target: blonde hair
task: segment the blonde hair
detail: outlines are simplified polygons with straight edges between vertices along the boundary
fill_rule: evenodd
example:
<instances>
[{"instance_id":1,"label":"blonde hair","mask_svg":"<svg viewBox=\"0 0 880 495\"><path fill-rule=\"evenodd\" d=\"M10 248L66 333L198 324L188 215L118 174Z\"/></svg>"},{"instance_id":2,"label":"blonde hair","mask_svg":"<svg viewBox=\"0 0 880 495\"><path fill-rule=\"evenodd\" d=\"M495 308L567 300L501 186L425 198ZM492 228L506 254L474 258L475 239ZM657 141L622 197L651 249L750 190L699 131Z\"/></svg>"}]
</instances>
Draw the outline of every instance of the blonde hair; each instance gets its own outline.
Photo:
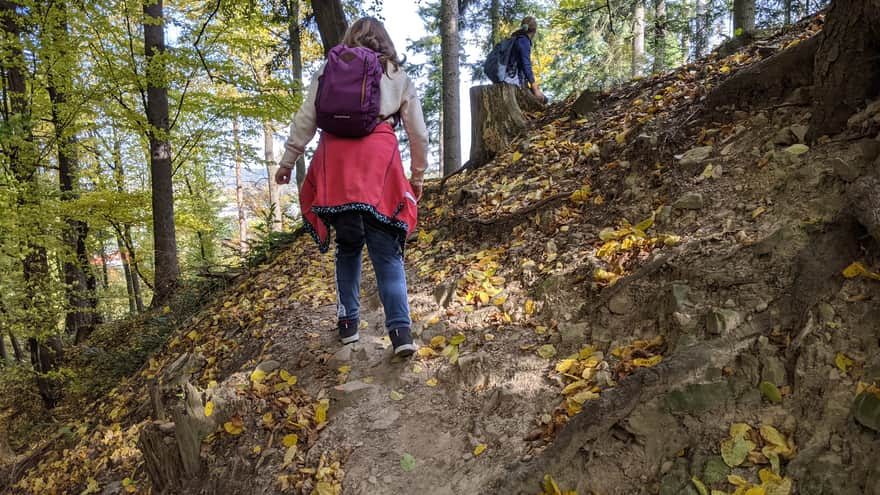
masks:
<instances>
[{"instance_id":1,"label":"blonde hair","mask_svg":"<svg viewBox=\"0 0 880 495\"><path fill-rule=\"evenodd\" d=\"M394 66L395 70L399 69L403 61L399 58L394 46L383 24L375 18L371 17L364 17L354 22L348 29L343 39L342 43L349 47L355 47L359 46L368 48L378 53L380 61L387 72L387 65L389 62Z\"/></svg>"}]
</instances>

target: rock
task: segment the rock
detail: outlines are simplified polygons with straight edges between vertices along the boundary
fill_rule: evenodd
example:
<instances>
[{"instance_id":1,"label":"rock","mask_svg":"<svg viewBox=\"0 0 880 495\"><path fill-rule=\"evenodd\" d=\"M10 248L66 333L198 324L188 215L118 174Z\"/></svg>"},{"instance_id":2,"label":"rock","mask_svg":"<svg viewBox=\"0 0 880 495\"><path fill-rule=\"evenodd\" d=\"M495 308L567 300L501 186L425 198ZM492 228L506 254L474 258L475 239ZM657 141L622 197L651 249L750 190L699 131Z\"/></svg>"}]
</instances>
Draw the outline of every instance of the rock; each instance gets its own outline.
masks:
<instances>
[{"instance_id":1,"label":"rock","mask_svg":"<svg viewBox=\"0 0 880 495\"><path fill-rule=\"evenodd\" d=\"M599 107L598 102L601 93L587 90L588 91L583 91L574 103L572 107L572 111L575 116L580 118L585 117L596 111Z\"/></svg>"},{"instance_id":2,"label":"rock","mask_svg":"<svg viewBox=\"0 0 880 495\"><path fill-rule=\"evenodd\" d=\"M704 199L701 193L695 192L690 192L683 195L672 204L673 208L677 209L698 210L704 208Z\"/></svg>"},{"instance_id":3,"label":"rock","mask_svg":"<svg viewBox=\"0 0 880 495\"><path fill-rule=\"evenodd\" d=\"M715 309L709 312L706 317L706 323L707 331L713 335L726 335L732 332L744 322L743 314L736 310L724 308L725 309Z\"/></svg>"},{"instance_id":4,"label":"rock","mask_svg":"<svg viewBox=\"0 0 880 495\"><path fill-rule=\"evenodd\" d=\"M445 335L447 331L447 325L445 321L441 320L437 322L432 324L426 323L423 328L421 337L423 341L430 341L434 337L440 335Z\"/></svg>"},{"instance_id":5,"label":"rock","mask_svg":"<svg viewBox=\"0 0 880 495\"><path fill-rule=\"evenodd\" d=\"M825 302L821 302L818 306L818 311L819 315L824 322L829 322L834 320L835 316L835 311L833 307L829 303Z\"/></svg>"},{"instance_id":6,"label":"rock","mask_svg":"<svg viewBox=\"0 0 880 495\"><path fill-rule=\"evenodd\" d=\"M797 227L790 225L783 225L775 230L770 234L754 244L753 249L757 255L767 255L775 252L780 248L791 244L792 239L797 235Z\"/></svg>"},{"instance_id":7,"label":"rock","mask_svg":"<svg viewBox=\"0 0 880 495\"><path fill-rule=\"evenodd\" d=\"M803 144L794 144L782 150L786 153L790 155L797 156L803 155L809 151L809 147Z\"/></svg>"},{"instance_id":8,"label":"rock","mask_svg":"<svg viewBox=\"0 0 880 495\"><path fill-rule=\"evenodd\" d=\"M330 360L331 363L347 363L352 360L354 345L344 345L334 353Z\"/></svg>"},{"instance_id":9,"label":"rock","mask_svg":"<svg viewBox=\"0 0 880 495\"><path fill-rule=\"evenodd\" d=\"M808 126L802 125L792 125L789 129L791 130L792 134L794 134L797 139L797 143L805 143L805 137L808 131Z\"/></svg>"},{"instance_id":10,"label":"rock","mask_svg":"<svg viewBox=\"0 0 880 495\"><path fill-rule=\"evenodd\" d=\"M458 280L450 280L448 281L437 285L434 290L433 294L435 302L441 307L444 308L448 307L451 303L458 284Z\"/></svg>"},{"instance_id":11,"label":"rock","mask_svg":"<svg viewBox=\"0 0 880 495\"><path fill-rule=\"evenodd\" d=\"M857 396L853 404L853 415L857 422L868 428L869 428L880 434L880 397L868 391L865 391Z\"/></svg>"},{"instance_id":12,"label":"rock","mask_svg":"<svg viewBox=\"0 0 880 495\"><path fill-rule=\"evenodd\" d=\"M727 481L727 477L730 473L730 468L728 467L720 456L713 456L706 460L702 474L702 481L707 485L720 483Z\"/></svg>"},{"instance_id":13,"label":"rock","mask_svg":"<svg viewBox=\"0 0 880 495\"><path fill-rule=\"evenodd\" d=\"M833 169L835 175L842 180L846 182L851 182L858 178L863 172L862 164L855 160L845 160L838 157L834 157L827 160L826 165Z\"/></svg>"},{"instance_id":14,"label":"rock","mask_svg":"<svg viewBox=\"0 0 880 495\"><path fill-rule=\"evenodd\" d=\"M677 458L674 462L673 468L661 479L659 493L661 495L699 495L691 481L691 477L688 471L688 463L686 459L682 458Z\"/></svg>"},{"instance_id":15,"label":"rock","mask_svg":"<svg viewBox=\"0 0 880 495\"><path fill-rule=\"evenodd\" d=\"M624 290L615 295L609 300L608 305L609 310L614 314L621 315L630 314L633 310L631 300Z\"/></svg>"},{"instance_id":16,"label":"rock","mask_svg":"<svg viewBox=\"0 0 880 495\"><path fill-rule=\"evenodd\" d=\"M590 333L590 328L588 323L584 322L560 322L558 326L558 330L561 340L561 344L566 347L580 346L586 342Z\"/></svg>"},{"instance_id":17,"label":"rock","mask_svg":"<svg viewBox=\"0 0 880 495\"><path fill-rule=\"evenodd\" d=\"M268 374L274 371L280 367L280 363L275 360L266 360L259 364L256 368L257 371L261 371Z\"/></svg>"},{"instance_id":18,"label":"rock","mask_svg":"<svg viewBox=\"0 0 880 495\"><path fill-rule=\"evenodd\" d=\"M880 154L880 141L873 139L861 139L852 145L851 149L857 159L861 161L864 165L870 164L876 160Z\"/></svg>"},{"instance_id":19,"label":"rock","mask_svg":"<svg viewBox=\"0 0 880 495\"><path fill-rule=\"evenodd\" d=\"M866 175L860 177L849 185L846 192L854 214L859 222L863 225L869 234L878 242L880 242L880 194L876 194L880 187L880 177L872 175Z\"/></svg>"},{"instance_id":20,"label":"rock","mask_svg":"<svg viewBox=\"0 0 880 495\"><path fill-rule=\"evenodd\" d=\"M733 395L730 385L726 382L713 382L715 383L697 384L692 384L687 386L681 390L676 390L667 394L665 399L667 408L673 413L684 413L694 415L699 415L707 411L715 409L724 405Z\"/></svg>"},{"instance_id":21,"label":"rock","mask_svg":"<svg viewBox=\"0 0 880 495\"><path fill-rule=\"evenodd\" d=\"M762 366L761 371L761 377L762 381L767 381L779 387L783 386L787 383L785 366L783 362L780 358L773 356L764 356L761 361Z\"/></svg>"},{"instance_id":22,"label":"rock","mask_svg":"<svg viewBox=\"0 0 880 495\"><path fill-rule=\"evenodd\" d=\"M467 354L460 356L456 363L458 369L460 382L469 388L479 385L485 386L488 379L484 371L484 365L487 359L487 355L481 351L475 353Z\"/></svg>"},{"instance_id":23,"label":"rock","mask_svg":"<svg viewBox=\"0 0 880 495\"><path fill-rule=\"evenodd\" d=\"M501 311L495 306L488 306L465 314L465 321L468 326L480 328L484 326L487 319L493 315Z\"/></svg>"},{"instance_id":24,"label":"rock","mask_svg":"<svg viewBox=\"0 0 880 495\"><path fill-rule=\"evenodd\" d=\"M694 148L677 157L681 166L690 169L699 164L710 157L713 151L713 146L703 146Z\"/></svg>"},{"instance_id":25,"label":"rock","mask_svg":"<svg viewBox=\"0 0 880 495\"><path fill-rule=\"evenodd\" d=\"M789 146L798 142L798 138L795 136L790 127L784 127L775 134L771 140L772 144L779 146Z\"/></svg>"},{"instance_id":26,"label":"rock","mask_svg":"<svg viewBox=\"0 0 880 495\"><path fill-rule=\"evenodd\" d=\"M687 445L687 435L681 429L676 418L667 412L663 411L657 401L652 402L638 406L629 416L623 426L627 431L636 437L639 443L645 445L645 455L651 459L660 459L672 457L680 449Z\"/></svg>"},{"instance_id":27,"label":"rock","mask_svg":"<svg viewBox=\"0 0 880 495\"><path fill-rule=\"evenodd\" d=\"M693 303L690 298L690 287L685 284L674 283L670 285L664 297L665 301L665 311L668 313L683 312L693 308Z\"/></svg>"},{"instance_id":28,"label":"rock","mask_svg":"<svg viewBox=\"0 0 880 495\"><path fill-rule=\"evenodd\" d=\"M756 312L761 313L767 310L769 306L767 302L765 301L761 301L756 305L755 310Z\"/></svg>"}]
</instances>

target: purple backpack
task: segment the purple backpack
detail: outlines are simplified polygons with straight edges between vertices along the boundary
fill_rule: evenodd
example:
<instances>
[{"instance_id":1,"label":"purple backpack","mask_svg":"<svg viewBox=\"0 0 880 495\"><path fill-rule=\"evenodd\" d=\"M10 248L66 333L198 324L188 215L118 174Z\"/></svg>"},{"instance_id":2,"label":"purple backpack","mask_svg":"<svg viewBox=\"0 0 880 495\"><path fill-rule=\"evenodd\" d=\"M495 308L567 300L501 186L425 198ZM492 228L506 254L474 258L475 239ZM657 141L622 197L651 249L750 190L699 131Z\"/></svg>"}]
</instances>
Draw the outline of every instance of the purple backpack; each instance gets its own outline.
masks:
<instances>
[{"instance_id":1,"label":"purple backpack","mask_svg":"<svg viewBox=\"0 0 880 495\"><path fill-rule=\"evenodd\" d=\"M338 45L330 50L322 76L320 77L315 101L317 126L325 131L341 137L362 137L371 133L379 123L380 105L380 84L383 70L377 53L365 47L348 47L344 45Z\"/></svg>"}]
</instances>

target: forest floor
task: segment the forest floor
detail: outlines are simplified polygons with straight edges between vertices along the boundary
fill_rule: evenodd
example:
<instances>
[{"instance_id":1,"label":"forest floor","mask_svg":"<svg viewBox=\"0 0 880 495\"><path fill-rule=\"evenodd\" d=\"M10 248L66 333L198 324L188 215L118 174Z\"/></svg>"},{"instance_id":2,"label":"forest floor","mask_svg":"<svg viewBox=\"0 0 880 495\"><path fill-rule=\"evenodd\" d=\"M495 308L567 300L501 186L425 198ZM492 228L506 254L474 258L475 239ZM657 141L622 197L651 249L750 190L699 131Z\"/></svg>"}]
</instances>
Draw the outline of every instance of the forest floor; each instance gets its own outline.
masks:
<instances>
[{"instance_id":1,"label":"forest floor","mask_svg":"<svg viewBox=\"0 0 880 495\"><path fill-rule=\"evenodd\" d=\"M880 104L854 117L846 133L804 144L811 102L798 92L762 108L733 108L710 114L700 103L725 78L814 34L822 25L819 17L725 57L713 56L670 73L638 80L596 97L596 110L586 116L572 116L573 97L533 116L534 128L509 151L483 168L450 179L443 191L428 183L418 233L406 249L414 327L421 350L411 360L394 359L382 325L383 316L369 268L363 281L361 342L341 347L336 336L331 254L321 256L310 239L302 238L186 320L157 356L111 394L64 425L64 435L17 456L15 462L33 459L30 471L12 470L12 493L150 493L150 476L168 482L170 490L190 493L423 494L867 494L880 495L880 281L880 246L848 213L844 189L880 156ZM188 436L198 432L194 457Z\"/></svg>"}]
</instances>

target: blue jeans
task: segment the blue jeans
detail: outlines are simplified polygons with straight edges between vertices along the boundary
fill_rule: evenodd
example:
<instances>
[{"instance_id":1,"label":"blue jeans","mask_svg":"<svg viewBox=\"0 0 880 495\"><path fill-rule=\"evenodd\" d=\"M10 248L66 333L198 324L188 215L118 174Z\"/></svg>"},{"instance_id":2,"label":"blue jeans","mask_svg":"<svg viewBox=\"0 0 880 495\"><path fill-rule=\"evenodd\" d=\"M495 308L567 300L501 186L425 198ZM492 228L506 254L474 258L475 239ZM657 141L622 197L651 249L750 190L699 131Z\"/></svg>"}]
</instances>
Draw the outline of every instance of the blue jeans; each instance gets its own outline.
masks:
<instances>
[{"instance_id":1,"label":"blue jeans","mask_svg":"<svg viewBox=\"0 0 880 495\"><path fill-rule=\"evenodd\" d=\"M336 231L335 265L337 297L337 315L340 320L351 320L359 318L359 306L362 252L365 243L375 272L381 301L385 310L386 326L388 330L411 327L411 323L401 241L402 234L381 223L370 214L355 211L338 213L331 221Z\"/></svg>"}]
</instances>

